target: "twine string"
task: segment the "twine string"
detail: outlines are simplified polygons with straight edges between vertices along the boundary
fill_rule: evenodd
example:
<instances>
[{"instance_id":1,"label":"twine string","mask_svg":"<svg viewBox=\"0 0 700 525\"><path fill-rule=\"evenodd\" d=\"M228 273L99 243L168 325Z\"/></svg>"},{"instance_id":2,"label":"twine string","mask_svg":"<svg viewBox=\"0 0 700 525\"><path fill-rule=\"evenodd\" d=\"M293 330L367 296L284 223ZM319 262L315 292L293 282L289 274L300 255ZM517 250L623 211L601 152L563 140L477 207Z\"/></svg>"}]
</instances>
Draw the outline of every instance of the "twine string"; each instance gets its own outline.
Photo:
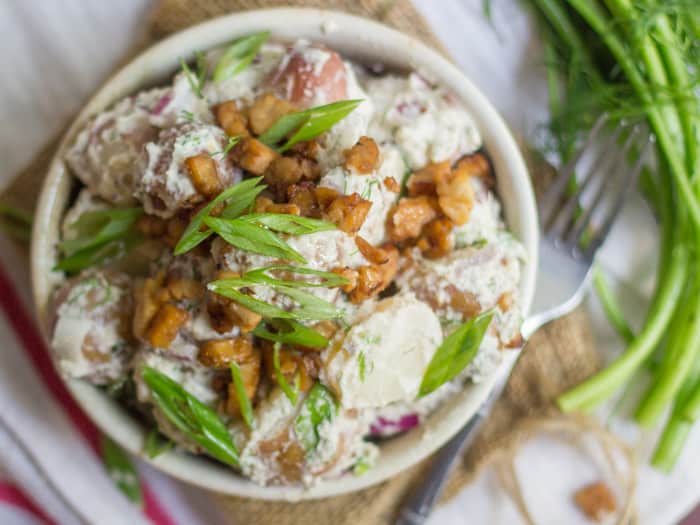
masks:
<instances>
[{"instance_id":1,"label":"twine string","mask_svg":"<svg viewBox=\"0 0 700 525\"><path fill-rule=\"evenodd\" d=\"M637 477L635 456L630 446L592 418L577 414L571 415L561 414L543 417L533 417L523 420L513 432L513 438L508 445L497 451L480 465L479 472L487 468L492 467L503 490L511 499L527 525L537 525L530 512L516 469L516 459L526 444L534 438L547 436L579 449L596 461L590 446L584 445L583 436L590 436L600 448L603 454L602 470L607 470L610 478L622 497L615 521L615 525L635 525L638 521L634 501ZM621 457L626 468L621 470L616 457Z\"/></svg>"}]
</instances>

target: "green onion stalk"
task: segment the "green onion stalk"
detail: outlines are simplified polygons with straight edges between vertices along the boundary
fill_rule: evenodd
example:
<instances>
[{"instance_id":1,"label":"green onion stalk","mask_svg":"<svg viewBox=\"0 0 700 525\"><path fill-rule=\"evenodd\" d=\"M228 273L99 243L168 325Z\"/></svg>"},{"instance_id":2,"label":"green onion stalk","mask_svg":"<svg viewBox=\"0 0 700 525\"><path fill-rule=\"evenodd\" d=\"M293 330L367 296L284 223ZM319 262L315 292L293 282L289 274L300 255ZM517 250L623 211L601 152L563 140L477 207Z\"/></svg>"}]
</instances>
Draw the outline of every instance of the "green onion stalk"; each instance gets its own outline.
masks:
<instances>
[{"instance_id":1,"label":"green onion stalk","mask_svg":"<svg viewBox=\"0 0 700 525\"><path fill-rule=\"evenodd\" d=\"M599 268L595 269L594 282L606 312L628 347L607 367L560 397L559 406L565 411L592 410L624 387L653 356L659 356L660 365L651 369L652 380L635 413L635 419L644 426L656 425L668 408L673 407L651 463L662 469L669 470L678 456L692 424L700 415L700 262L700 107L696 88L700 66L700 5L684 0L532 0L532 4L542 23L546 41L547 77L553 113L551 131L563 160L570 152L573 137L583 137L599 113L607 112L614 121L633 115L646 121L654 137L656 170L646 170L642 182L653 196L650 200L660 224L660 253L656 287L646 318L637 334L633 334ZM559 60L557 83L551 71L554 53ZM589 106L581 112L581 104Z\"/></svg>"}]
</instances>

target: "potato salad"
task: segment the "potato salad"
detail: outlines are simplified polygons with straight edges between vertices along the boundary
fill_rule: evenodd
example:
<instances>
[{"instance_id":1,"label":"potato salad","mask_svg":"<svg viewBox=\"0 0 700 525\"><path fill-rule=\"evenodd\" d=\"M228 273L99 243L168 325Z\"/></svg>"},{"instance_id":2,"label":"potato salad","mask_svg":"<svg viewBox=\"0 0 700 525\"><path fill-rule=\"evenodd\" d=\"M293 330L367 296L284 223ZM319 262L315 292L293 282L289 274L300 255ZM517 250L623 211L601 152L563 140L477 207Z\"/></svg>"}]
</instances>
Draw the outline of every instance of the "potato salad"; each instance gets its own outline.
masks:
<instances>
[{"instance_id":1,"label":"potato salad","mask_svg":"<svg viewBox=\"0 0 700 525\"><path fill-rule=\"evenodd\" d=\"M396 72L351 62L326 46L304 40L282 43L258 32L218 49L183 58L170 83L130 95L90 119L76 135L64 163L81 183L63 220L61 240L56 247L56 281L49 327L54 358L63 376L92 383L120 402L150 429L149 440L221 462L258 484L312 484L343 475L362 475L377 461L383 440L421 425L439 405L466 385L493 374L505 353L522 346L519 287L525 252L503 223L493 170L471 116L453 95L417 71Z\"/></svg>"}]
</instances>

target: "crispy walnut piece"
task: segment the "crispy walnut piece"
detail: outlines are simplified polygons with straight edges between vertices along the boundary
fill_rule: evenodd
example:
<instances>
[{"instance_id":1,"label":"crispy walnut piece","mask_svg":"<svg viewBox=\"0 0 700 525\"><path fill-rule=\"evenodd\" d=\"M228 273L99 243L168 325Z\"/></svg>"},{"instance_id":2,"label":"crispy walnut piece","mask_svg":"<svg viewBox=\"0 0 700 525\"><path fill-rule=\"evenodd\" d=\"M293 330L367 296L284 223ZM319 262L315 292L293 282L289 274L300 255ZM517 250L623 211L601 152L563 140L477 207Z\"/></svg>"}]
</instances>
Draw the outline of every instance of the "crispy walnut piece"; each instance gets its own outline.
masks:
<instances>
[{"instance_id":1,"label":"crispy walnut piece","mask_svg":"<svg viewBox=\"0 0 700 525\"><path fill-rule=\"evenodd\" d=\"M349 234L353 234L360 230L366 218L372 203L368 200L362 199L358 193L354 193L350 195L343 195L336 197L322 214L323 218L332 222L341 230Z\"/></svg>"},{"instance_id":2,"label":"crispy walnut piece","mask_svg":"<svg viewBox=\"0 0 700 525\"><path fill-rule=\"evenodd\" d=\"M233 160L242 168L255 175L263 175L271 164L279 155L275 151L256 139L248 137L245 138L234 147L230 154Z\"/></svg>"},{"instance_id":3,"label":"crispy walnut piece","mask_svg":"<svg viewBox=\"0 0 700 525\"><path fill-rule=\"evenodd\" d=\"M201 364L207 367L222 369L227 369L232 361L239 363L251 358L253 353L253 346L251 337L236 337L224 339L206 341L199 346L198 360Z\"/></svg>"},{"instance_id":4,"label":"crispy walnut piece","mask_svg":"<svg viewBox=\"0 0 700 525\"><path fill-rule=\"evenodd\" d=\"M167 349L177 336L180 329L189 319L190 315L187 311L170 303L165 303L159 309L149 324L145 334L146 341L152 346L156 348Z\"/></svg>"},{"instance_id":5,"label":"crispy walnut piece","mask_svg":"<svg viewBox=\"0 0 700 525\"><path fill-rule=\"evenodd\" d=\"M615 496L606 484L602 481L587 485L574 493L574 501L579 508L589 519L600 522L607 516L616 510L616 503Z\"/></svg>"},{"instance_id":6,"label":"crispy walnut piece","mask_svg":"<svg viewBox=\"0 0 700 525\"><path fill-rule=\"evenodd\" d=\"M189 172L189 176L192 183L197 192L206 197L212 197L221 192L222 188L221 182L216 167L216 162L211 156L200 154L186 159L185 164Z\"/></svg>"},{"instance_id":7,"label":"crispy walnut piece","mask_svg":"<svg viewBox=\"0 0 700 525\"><path fill-rule=\"evenodd\" d=\"M416 244L426 258L435 259L445 256L453 249L454 242L451 234L453 227L452 223L448 218L441 217L433 220L424 227L420 236Z\"/></svg>"},{"instance_id":8,"label":"crispy walnut piece","mask_svg":"<svg viewBox=\"0 0 700 525\"><path fill-rule=\"evenodd\" d=\"M350 293L350 299L352 303L357 304L377 295L386 289L392 282L398 270L399 252L393 245L387 244L381 248L387 253L386 263L357 267L358 275L357 287Z\"/></svg>"},{"instance_id":9,"label":"crispy walnut piece","mask_svg":"<svg viewBox=\"0 0 700 525\"><path fill-rule=\"evenodd\" d=\"M344 151L343 154L345 158L344 167L359 174L368 174L372 172L378 167L379 161L379 149L375 141L371 138L363 135L354 146Z\"/></svg>"},{"instance_id":10,"label":"crispy walnut piece","mask_svg":"<svg viewBox=\"0 0 700 525\"><path fill-rule=\"evenodd\" d=\"M250 108L249 113L250 126L253 132L257 135L261 135L271 127L279 118L297 110L294 105L269 93L267 93L257 98Z\"/></svg>"},{"instance_id":11,"label":"crispy walnut piece","mask_svg":"<svg viewBox=\"0 0 700 525\"><path fill-rule=\"evenodd\" d=\"M246 137L250 135L248 128L248 121L244 114L239 110L235 101L226 101L214 107L214 114L219 125L226 133L229 137Z\"/></svg>"},{"instance_id":12,"label":"crispy walnut piece","mask_svg":"<svg viewBox=\"0 0 700 525\"><path fill-rule=\"evenodd\" d=\"M468 221L475 197L473 188L470 181L471 176L467 170L460 169L459 164L456 169L446 174L442 174L436 178L436 189L438 197L438 203L443 213L448 217L457 225L463 225Z\"/></svg>"},{"instance_id":13,"label":"crispy walnut piece","mask_svg":"<svg viewBox=\"0 0 700 525\"><path fill-rule=\"evenodd\" d=\"M425 196L414 197L401 199L398 204L391 209L388 215L387 224L389 238L393 241L400 242L419 236L424 226L437 217L437 213L430 198Z\"/></svg>"},{"instance_id":14,"label":"crispy walnut piece","mask_svg":"<svg viewBox=\"0 0 700 525\"><path fill-rule=\"evenodd\" d=\"M449 162L445 161L437 163L432 163L413 173L409 178L407 182L407 188L410 196L414 196L425 195L432 196L436 194L436 181L443 178L447 177L451 171Z\"/></svg>"}]
</instances>

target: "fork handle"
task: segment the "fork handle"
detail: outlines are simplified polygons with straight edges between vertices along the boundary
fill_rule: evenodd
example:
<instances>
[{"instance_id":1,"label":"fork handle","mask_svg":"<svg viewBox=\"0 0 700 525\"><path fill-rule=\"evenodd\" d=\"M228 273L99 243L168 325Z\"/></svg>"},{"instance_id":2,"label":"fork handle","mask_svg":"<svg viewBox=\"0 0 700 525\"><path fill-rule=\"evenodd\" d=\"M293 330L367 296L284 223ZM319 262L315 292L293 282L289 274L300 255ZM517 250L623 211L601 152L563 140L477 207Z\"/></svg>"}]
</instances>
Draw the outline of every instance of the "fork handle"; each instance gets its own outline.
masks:
<instances>
[{"instance_id":1,"label":"fork handle","mask_svg":"<svg viewBox=\"0 0 700 525\"><path fill-rule=\"evenodd\" d=\"M489 399L482 407L469 421L439 452L431 464L427 475L404 505L397 520L395 525L423 525L428 518L440 494L457 459L461 457L460 452L475 439L477 431L484 419L490 405Z\"/></svg>"}]
</instances>

